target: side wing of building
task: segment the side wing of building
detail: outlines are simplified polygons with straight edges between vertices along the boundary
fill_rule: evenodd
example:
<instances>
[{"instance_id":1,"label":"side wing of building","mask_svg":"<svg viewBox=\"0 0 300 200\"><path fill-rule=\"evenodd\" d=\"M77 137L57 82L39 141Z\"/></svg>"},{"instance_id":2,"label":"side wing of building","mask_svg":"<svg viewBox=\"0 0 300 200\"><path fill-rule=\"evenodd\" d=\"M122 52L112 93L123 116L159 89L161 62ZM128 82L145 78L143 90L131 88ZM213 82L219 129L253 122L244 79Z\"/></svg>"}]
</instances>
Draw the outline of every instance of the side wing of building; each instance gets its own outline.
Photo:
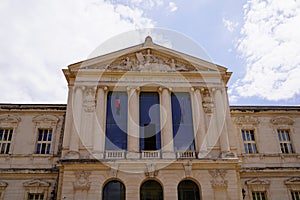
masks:
<instances>
[{"instance_id":1,"label":"side wing of building","mask_svg":"<svg viewBox=\"0 0 300 200\"><path fill-rule=\"evenodd\" d=\"M65 115L66 105L46 105L12 104L1 104L0 107L0 199L55 199L58 179L58 174L57 161L60 160L63 135L64 119Z\"/></svg>"}]
</instances>

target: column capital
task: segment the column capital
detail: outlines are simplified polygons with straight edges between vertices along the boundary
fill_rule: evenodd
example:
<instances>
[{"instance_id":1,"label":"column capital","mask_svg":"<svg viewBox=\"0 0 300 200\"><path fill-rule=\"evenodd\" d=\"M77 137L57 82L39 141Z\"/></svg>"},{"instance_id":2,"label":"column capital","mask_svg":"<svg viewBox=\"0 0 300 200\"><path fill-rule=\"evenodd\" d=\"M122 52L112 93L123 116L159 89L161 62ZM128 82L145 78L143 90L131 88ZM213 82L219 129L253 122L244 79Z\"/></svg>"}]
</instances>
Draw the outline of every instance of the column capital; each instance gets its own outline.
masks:
<instances>
[{"instance_id":1,"label":"column capital","mask_svg":"<svg viewBox=\"0 0 300 200\"><path fill-rule=\"evenodd\" d=\"M140 91L140 87L130 86L129 85L126 89L128 90L126 91L132 91L132 90L136 91Z\"/></svg>"},{"instance_id":2,"label":"column capital","mask_svg":"<svg viewBox=\"0 0 300 200\"><path fill-rule=\"evenodd\" d=\"M158 89L159 91L168 90L170 92L172 92L173 89L170 87L159 87Z\"/></svg>"},{"instance_id":3,"label":"column capital","mask_svg":"<svg viewBox=\"0 0 300 200\"><path fill-rule=\"evenodd\" d=\"M109 89L108 88L107 86L99 85L101 86L97 86L96 89L99 89L97 90L101 89L105 91Z\"/></svg>"}]
</instances>

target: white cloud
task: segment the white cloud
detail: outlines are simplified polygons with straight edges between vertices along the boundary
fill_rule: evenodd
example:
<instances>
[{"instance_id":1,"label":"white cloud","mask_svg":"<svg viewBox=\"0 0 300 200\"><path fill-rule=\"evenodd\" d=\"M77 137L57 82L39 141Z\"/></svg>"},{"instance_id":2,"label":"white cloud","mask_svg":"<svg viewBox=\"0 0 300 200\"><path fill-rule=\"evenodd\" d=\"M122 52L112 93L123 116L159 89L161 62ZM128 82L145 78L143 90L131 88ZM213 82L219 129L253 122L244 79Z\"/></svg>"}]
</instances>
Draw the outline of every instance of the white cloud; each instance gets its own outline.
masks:
<instances>
[{"instance_id":1,"label":"white cloud","mask_svg":"<svg viewBox=\"0 0 300 200\"><path fill-rule=\"evenodd\" d=\"M39 2L31 0L21 3L15 0L2 0L0 3L0 24L1 28L0 35L0 102L17 103L35 103L39 102L48 103L66 103L67 85L61 69L67 67L67 65L84 59L100 44L112 36L125 31L134 29L154 26L154 22L144 16L143 10L138 8L132 8L125 5L117 4L102 0L68 0L64 1L56 0Z\"/></svg>"},{"instance_id":2,"label":"white cloud","mask_svg":"<svg viewBox=\"0 0 300 200\"><path fill-rule=\"evenodd\" d=\"M163 3L163 0L130 0L130 4L134 6L136 6L140 8L147 9L153 9L154 7L158 7L163 5L164 1Z\"/></svg>"},{"instance_id":3,"label":"white cloud","mask_svg":"<svg viewBox=\"0 0 300 200\"><path fill-rule=\"evenodd\" d=\"M224 25L229 32L232 32L236 29L239 24L240 23L236 22L234 24L234 22L224 18L222 20Z\"/></svg>"},{"instance_id":4,"label":"white cloud","mask_svg":"<svg viewBox=\"0 0 300 200\"><path fill-rule=\"evenodd\" d=\"M300 21L300 1L290 0L274 0L270 1L258 0L248 0L245 6L244 24L241 33L241 37L238 42L237 48L247 63L247 70L245 76L237 82L236 90L238 94L244 97L257 96L269 100L279 100L290 99L300 94L300 86L299 82L300 72L300 31L299 27Z\"/></svg>"},{"instance_id":5,"label":"white cloud","mask_svg":"<svg viewBox=\"0 0 300 200\"><path fill-rule=\"evenodd\" d=\"M174 12L178 9L177 5L173 2L169 2L168 8L170 12Z\"/></svg>"}]
</instances>

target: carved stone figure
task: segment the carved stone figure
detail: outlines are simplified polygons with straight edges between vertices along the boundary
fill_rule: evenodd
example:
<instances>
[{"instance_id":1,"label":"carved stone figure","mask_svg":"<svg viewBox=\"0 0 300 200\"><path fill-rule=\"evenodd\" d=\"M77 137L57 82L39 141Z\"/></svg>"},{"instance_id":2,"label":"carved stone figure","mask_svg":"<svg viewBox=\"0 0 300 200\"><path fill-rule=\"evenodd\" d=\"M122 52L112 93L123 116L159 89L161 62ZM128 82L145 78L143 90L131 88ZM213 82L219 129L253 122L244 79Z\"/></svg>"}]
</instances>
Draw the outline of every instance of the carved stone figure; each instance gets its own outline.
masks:
<instances>
[{"instance_id":1,"label":"carved stone figure","mask_svg":"<svg viewBox=\"0 0 300 200\"><path fill-rule=\"evenodd\" d=\"M83 171L79 171L75 173L76 179L74 183L73 182L74 189L85 190L89 190L90 186L89 178L90 172Z\"/></svg>"}]
</instances>

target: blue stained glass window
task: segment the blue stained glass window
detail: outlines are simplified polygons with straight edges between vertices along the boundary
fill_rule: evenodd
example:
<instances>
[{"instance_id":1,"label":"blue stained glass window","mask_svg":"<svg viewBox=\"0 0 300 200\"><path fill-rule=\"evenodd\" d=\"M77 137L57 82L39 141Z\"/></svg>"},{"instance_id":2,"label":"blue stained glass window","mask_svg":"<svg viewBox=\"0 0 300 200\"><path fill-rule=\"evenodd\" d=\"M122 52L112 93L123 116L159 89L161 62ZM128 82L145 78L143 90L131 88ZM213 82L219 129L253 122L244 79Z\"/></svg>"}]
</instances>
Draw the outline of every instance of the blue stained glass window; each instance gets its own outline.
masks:
<instances>
[{"instance_id":1,"label":"blue stained glass window","mask_svg":"<svg viewBox=\"0 0 300 200\"><path fill-rule=\"evenodd\" d=\"M159 100L159 96L157 92L141 92L139 97L140 125L140 150L159 150L161 147L160 124L160 115Z\"/></svg>"},{"instance_id":2,"label":"blue stained glass window","mask_svg":"<svg viewBox=\"0 0 300 200\"><path fill-rule=\"evenodd\" d=\"M192 112L190 95L189 93L181 92L175 92L177 93L172 93L171 97L172 107L172 117L174 145L175 151L178 150L195 150L194 137L193 125L192 116Z\"/></svg>"},{"instance_id":3,"label":"blue stained glass window","mask_svg":"<svg viewBox=\"0 0 300 200\"><path fill-rule=\"evenodd\" d=\"M126 150L127 148L127 117L128 113L127 108L128 99L127 94L126 92L109 92L107 96L107 100L106 127L106 138L105 149L108 150Z\"/></svg>"}]
</instances>

